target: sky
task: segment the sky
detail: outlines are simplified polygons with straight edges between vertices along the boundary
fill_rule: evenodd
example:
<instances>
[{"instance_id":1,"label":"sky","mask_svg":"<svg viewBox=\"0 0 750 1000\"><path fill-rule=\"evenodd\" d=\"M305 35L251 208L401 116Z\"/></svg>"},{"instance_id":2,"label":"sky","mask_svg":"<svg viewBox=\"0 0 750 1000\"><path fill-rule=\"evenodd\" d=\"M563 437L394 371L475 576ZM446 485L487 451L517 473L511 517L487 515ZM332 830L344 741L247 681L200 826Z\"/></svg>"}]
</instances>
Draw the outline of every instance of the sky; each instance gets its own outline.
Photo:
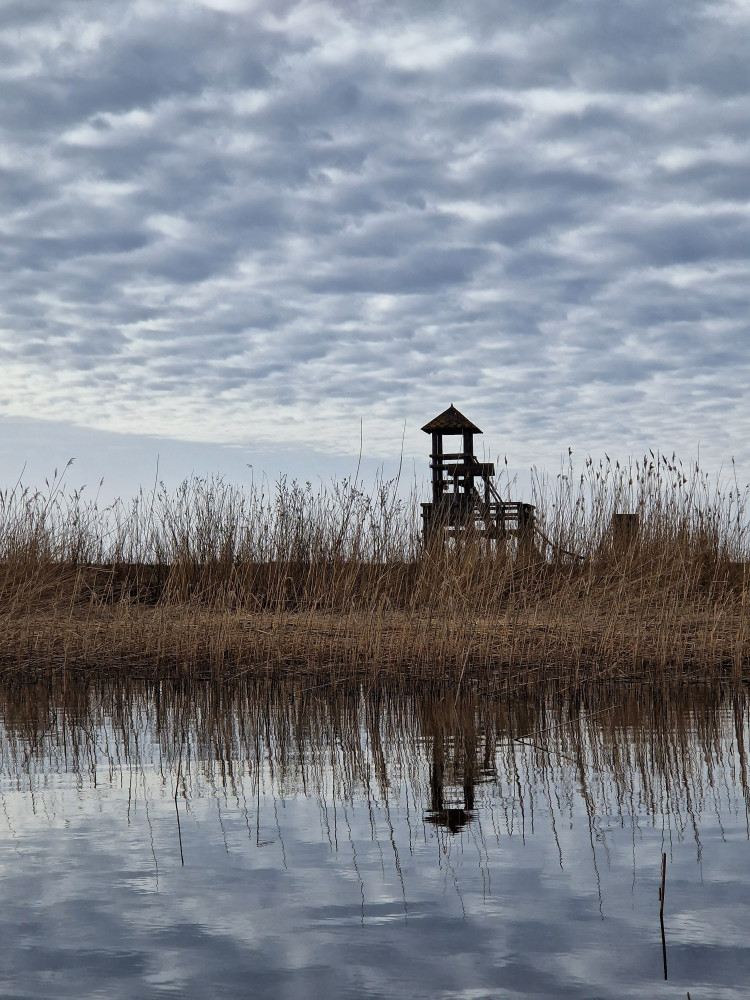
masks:
<instances>
[{"instance_id":1,"label":"sky","mask_svg":"<svg viewBox=\"0 0 750 1000\"><path fill-rule=\"evenodd\" d=\"M299 478L335 477L382 466L389 475L403 457L411 475L426 476L428 444L420 426L452 402L483 429L484 455L508 456L510 469L558 468L561 454L628 456L659 448L717 471L735 459L742 481L750 481L748 281L750 246L750 1L604 0L442 3L438 0L2 0L0 27L0 484L46 476L73 457L72 482L105 479L105 489L129 494L158 474L173 478L210 472L241 480L252 469Z\"/></svg>"}]
</instances>

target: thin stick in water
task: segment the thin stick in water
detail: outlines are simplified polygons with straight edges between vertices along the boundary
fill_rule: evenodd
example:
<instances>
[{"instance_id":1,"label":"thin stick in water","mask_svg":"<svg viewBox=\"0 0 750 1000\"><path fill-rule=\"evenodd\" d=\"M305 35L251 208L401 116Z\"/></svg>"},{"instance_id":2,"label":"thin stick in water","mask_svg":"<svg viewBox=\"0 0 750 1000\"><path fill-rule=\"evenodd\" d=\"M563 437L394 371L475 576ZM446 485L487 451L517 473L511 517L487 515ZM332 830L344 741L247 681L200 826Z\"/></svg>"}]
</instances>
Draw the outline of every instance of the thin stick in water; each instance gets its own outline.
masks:
<instances>
[{"instance_id":1,"label":"thin stick in water","mask_svg":"<svg viewBox=\"0 0 750 1000\"><path fill-rule=\"evenodd\" d=\"M659 892L660 906L660 921L662 948L664 980L668 979L666 944L664 925L664 915L663 917L664 907L667 853L662 852L662 861L661 884Z\"/></svg>"},{"instance_id":2,"label":"thin stick in water","mask_svg":"<svg viewBox=\"0 0 750 1000\"><path fill-rule=\"evenodd\" d=\"M178 770L175 784L174 801L177 822L178 838L180 851L181 865L184 866L184 859L178 803L178 796L181 773L182 753L185 741L185 731L183 727L182 738L178 763Z\"/></svg>"},{"instance_id":3,"label":"thin stick in water","mask_svg":"<svg viewBox=\"0 0 750 1000\"><path fill-rule=\"evenodd\" d=\"M661 917L663 920L665 892L666 870L667 857L666 853L662 853L661 884L659 892L660 906L660 919Z\"/></svg>"}]
</instances>

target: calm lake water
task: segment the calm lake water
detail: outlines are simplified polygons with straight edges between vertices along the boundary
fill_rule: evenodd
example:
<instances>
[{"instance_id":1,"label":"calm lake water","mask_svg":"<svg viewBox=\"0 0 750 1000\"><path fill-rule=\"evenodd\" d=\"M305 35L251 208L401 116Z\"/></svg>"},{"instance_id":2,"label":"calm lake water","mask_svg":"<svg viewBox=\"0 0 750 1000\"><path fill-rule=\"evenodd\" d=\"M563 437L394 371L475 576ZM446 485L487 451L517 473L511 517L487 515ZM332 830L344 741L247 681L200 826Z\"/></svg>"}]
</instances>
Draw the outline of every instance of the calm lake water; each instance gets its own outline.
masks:
<instances>
[{"instance_id":1,"label":"calm lake water","mask_svg":"<svg viewBox=\"0 0 750 1000\"><path fill-rule=\"evenodd\" d=\"M743 691L615 693L493 702L475 693L334 692L325 687L116 686L51 688L38 686L0 691L0 995L7 997L262 997L671 998L746 998L750 990L750 868L748 699ZM662 852L667 858L663 940L659 914Z\"/></svg>"}]
</instances>

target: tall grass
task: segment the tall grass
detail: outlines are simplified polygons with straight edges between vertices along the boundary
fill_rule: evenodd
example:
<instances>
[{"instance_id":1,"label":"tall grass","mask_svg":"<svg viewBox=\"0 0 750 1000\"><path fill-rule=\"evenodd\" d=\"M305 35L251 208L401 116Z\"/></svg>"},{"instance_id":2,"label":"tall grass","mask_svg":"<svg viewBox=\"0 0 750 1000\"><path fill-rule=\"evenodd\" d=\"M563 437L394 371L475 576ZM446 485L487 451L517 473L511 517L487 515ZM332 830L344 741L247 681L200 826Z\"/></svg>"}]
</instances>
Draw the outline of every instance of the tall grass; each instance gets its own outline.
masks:
<instances>
[{"instance_id":1,"label":"tall grass","mask_svg":"<svg viewBox=\"0 0 750 1000\"><path fill-rule=\"evenodd\" d=\"M340 674L405 669L422 676L454 669L458 678L489 670L506 681L656 674L687 676L745 673L749 660L747 603L749 550L748 491L733 478L727 485L671 457L649 455L626 464L588 458L580 471L571 461L555 478L533 471L532 486L538 529L531 547L514 538L490 544L470 531L460 543L422 545L417 490L404 499L396 481L379 480L369 492L354 478L318 487L287 480L241 487L219 479L190 478L173 491L160 484L129 501L104 506L81 490L66 490L64 475L55 475L40 492L18 485L0 493L0 659L8 671L123 667L145 670L221 671L327 669ZM638 514L639 532L626 540L611 532L612 516L621 513Z\"/></svg>"}]
</instances>

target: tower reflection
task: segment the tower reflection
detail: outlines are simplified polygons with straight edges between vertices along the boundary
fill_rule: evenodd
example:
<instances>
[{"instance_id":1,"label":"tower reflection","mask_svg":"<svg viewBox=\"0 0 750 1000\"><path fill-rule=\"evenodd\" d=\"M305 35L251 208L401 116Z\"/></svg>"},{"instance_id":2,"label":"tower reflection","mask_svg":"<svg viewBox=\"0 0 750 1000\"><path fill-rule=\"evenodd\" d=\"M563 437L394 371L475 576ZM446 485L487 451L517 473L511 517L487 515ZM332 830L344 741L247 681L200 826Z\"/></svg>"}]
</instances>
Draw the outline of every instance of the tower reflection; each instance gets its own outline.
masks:
<instances>
[{"instance_id":1,"label":"tower reflection","mask_svg":"<svg viewBox=\"0 0 750 1000\"><path fill-rule=\"evenodd\" d=\"M473 820L475 812L475 789L478 771L477 757L478 735L474 713L470 712L463 718L456 719L454 727L450 728L444 715L432 714L427 721L425 736L431 747L430 782L430 808L425 815L425 822L441 827L453 834L457 833Z\"/></svg>"}]
</instances>

